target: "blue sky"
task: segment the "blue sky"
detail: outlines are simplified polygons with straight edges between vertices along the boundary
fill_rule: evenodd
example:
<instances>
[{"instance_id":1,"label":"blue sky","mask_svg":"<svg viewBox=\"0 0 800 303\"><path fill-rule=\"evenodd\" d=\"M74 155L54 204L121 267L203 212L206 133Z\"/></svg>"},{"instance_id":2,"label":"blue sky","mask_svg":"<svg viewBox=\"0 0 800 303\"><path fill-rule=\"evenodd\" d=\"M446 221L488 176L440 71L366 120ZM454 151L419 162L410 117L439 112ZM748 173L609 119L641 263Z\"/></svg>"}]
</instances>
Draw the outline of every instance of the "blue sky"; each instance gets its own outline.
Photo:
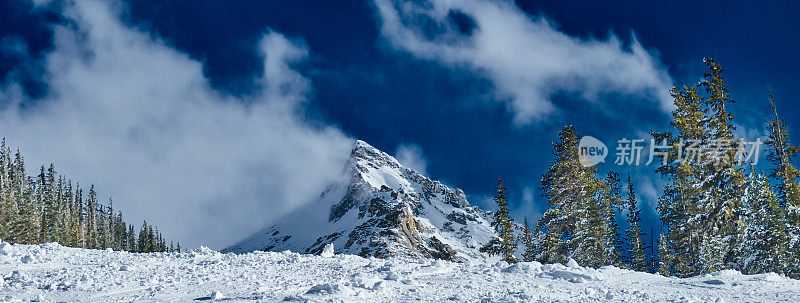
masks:
<instances>
[{"instance_id":1,"label":"blue sky","mask_svg":"<svg viewBox=\"0 0 800 303\"><path fill-rule=\"evenodd\" d=\"M767 110L766 91L772 89L791 131L793 142L800 142L795 121L800 113L793 96L800 95L800 56L794 55L800 43L799 3L781 0L764 3L733 1L646 3L639 1L550 1L431 3L418 1L409 6L390 1L132 1L74 8L58 1L11 0L0 3L0 82L6 112L12 112L25 126L0 130L35 161L52 161L83 182L107 183L108 196L154 200L170 189L159 189L148 195L126 194L119 183L133 182L145 188L157 183L131 181L95 157L81 158L52 151L53 140L27 138L46 134L48 125L23 118L50 111L58 103L76 102L67 87L93 88L77 79L81 73L56 71L69 43L59 41L59 32L74 31L77 48L86 47L89 51L68 53L87 62L102 57L103 44L79 43L98 35L138 36L131 41L171 53L165 57L175 66L208 82L202 97L213 104L240 103L245 108L258 104L275 89L281 102L294 105L289 109L265 109L264 118L280 120L274 111L292 117L284 124L264 125L254 122L253 128L272 127L267 132L291 130L315 138L268 141L254 149L303 163L307 157L328 163L319 153L340 148L348 140L361 139L426 171L430 177L464 189L473 203L491 209L486 200L494 191L494 178L503 176L516 217L536 217L544 208L538 183L551 158L551 143L560 127L573 123L581 134L598 137L611 147L618 138L645 137L648 131L669 129L664 97L672 83L696 83L704 72L701 58L713 56L723 65L735 105L731 107L742 135L752 138L762 132ZM291 181L272 180L271 175L289 174L292 169L242 153L247 168L230 173L247 181L229 185L236 190L208 193L219 198L198 206L207 215L221 211L218 201L249 201L240 208L291 195L261 187L294 188ZM599 167L633 175L649 224L657 223L651 211L661 180L649 167L618 167L606 162ZM144 151L131 156L122 151L136 144L127 143L116 149L121 157L158 159L161 135L144 136ZM81 34L108 21L97 10L109 10L122 28L112 33ZM214 124L208 130L228 136L248 135L252 128L239 129ZM243 236L255 226L245 225L219 233L219 237ZM210 243L176 227L173 236L191 238L190 244ZM108 142L104 136L79 135L81 142ZM282 212L260 205L273 214L255 221L261 225ZM293 158L286 146L313 151ZM162 152L168 156L191 149L189 144ZM186 103L163 97L154 106ZM154 84L141 86L156 92L173 89ZM297 94L289 96L282 91L285 79ZM153 167L151 174L171 176L163 167ZM78 124L69 132L91 133ZM223 182L210 177L190 182ZM146 217L145 212L132 211L133 218ZM195 133L175 131L181 139ZM184 200L179 189L171 200ZM191 184L175 184L189 192ZM271 65L269 61L275 56L283 61ZM226 241L215 241L209 245L221 247ZM301 176L316 180L318 173ZM133 174L138 180L151 175ZM222 211L233 218L239 213ZM141 206L149 212L157 206Z\"/></svg>"}]
</instances>

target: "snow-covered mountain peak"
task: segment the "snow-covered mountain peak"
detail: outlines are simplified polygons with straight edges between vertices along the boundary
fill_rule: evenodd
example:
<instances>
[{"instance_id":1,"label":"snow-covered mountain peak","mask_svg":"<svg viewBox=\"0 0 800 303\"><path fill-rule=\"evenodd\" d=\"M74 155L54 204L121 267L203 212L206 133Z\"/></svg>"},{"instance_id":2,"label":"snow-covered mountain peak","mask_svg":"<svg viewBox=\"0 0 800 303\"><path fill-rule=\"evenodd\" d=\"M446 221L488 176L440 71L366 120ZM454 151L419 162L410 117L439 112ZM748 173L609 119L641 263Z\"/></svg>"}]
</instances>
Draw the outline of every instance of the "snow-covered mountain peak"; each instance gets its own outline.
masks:
<instances>
[{"instance_id":1,"label":"snow-covered mountain peak","mask_svg":"<svg viewBox=\"0 0 800 303\"><path fill-rule=\"evenodd\" d=\"M328 243L333 243L339 252L378 257L398 256L429 257L456 260L486 257L478 252L478 248L489 241L494 234L486 214L468 203L463 191L446 186L402 165L397 159L360 140L355 143L346 167L345 178L327 188L317 201L308 204L263 230L227 249L236 252L244 252L256 250L290 250L298 252L318 253Z\"/></svg>"}]
</instances>

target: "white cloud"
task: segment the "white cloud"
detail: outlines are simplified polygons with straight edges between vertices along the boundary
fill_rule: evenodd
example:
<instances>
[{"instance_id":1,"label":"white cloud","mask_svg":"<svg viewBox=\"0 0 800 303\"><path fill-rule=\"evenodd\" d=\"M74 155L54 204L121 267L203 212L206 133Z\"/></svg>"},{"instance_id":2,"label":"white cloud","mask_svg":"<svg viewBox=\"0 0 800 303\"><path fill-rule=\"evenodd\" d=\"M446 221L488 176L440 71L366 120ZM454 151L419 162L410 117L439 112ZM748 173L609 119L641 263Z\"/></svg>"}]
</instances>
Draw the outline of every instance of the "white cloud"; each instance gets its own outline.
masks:
<instances>
[{"instance_id":1,"label":"white cloud","mask_svg":"<svg viewBox=\"0 0 800 303\"><path fill-rule=\"evenodd\" d=\"M637 191L637 200L639 203L639 208L644 210L644 203L647 203L647 206L651 212L658 213L658 205L660 193L659 188L663 188L665 182L658 178L653 179L645 175L638 176L639 181L636 189Z\"/></svg>"},{"instance_id":2,"label":"white cloud","mask_svg":"<svg viewBox=\"0 0 800 303\"><path fill-rule=\"evenodd\" d=\"M308 52L303 43L291 40L275 32L266 33L260 45L265 57L261 93L239 100L215 92L203 76L201 64L145 34L126 27L119 21L119 6L100 1L73 1L65 13L75 24L55 27L55 49L46 60L50 95L32 107L21 108L17 105L24 100L17 84L0 90L0 104L11 104L0 110L0 136L6 136L10 144L21 148L31 169L42 163L54 162L59 170L85 186L94 182L103 196L113 195L116 204L137 227L143 218L159 226L165 235L190 247L204 245L220 248L239 240L289 210L316 197L327 183L340 175L352 141L337 129L310 123L303 118L303 104L311 84L291 66L303 60Z\"/></svg>"},{"instance_id":3,"label":"white cloud","mask_svg":"<svg viewBox=\"0 0 800 303\"><path fill-rule=\"evenodd\" d=\"M529 16L509 1L470 0L464 1L448 0L416 2L401 2L390 0L374 0L381 26L381 33L391 46L421 59L436 61L445 66L468 70L482 75L493 83L495 98L507 102L507 107L514 115L516 124L525 124L542 119L556 110L549 97L561 92L580 93L583 98L593 100L606 93L641 96L654 100L667 113L673 106L668 93L672 80L659 61L634 39L629 48L624 47L618 38L612 35L607 41L575 38L559 31L544 18ZM472 34L463 34L451 18L455 13L471 18L475 25Z\"/></svg>"},{"instance_id":4,"label":"white cloud","mask_svg":"<svg viewBox=\"0 0 800 303\"><path fill-rule=\"evenodd\" d=\"M515 219L521 223L523 218L527 218L529 226L532 228L534 227L538 219L542 216L542 212L539 208L535 200L535 195L534 188L530 187L524 187L522 193L522 198L517 209L513 211Z\"/></svg>"},{"instance_id":5,"label":"white cloud","mask_svg":"<svg viewBox=\"0 0 800 303\"><path fill-rule=\"evenodd\" d=\"M405 166L414 170L424 175L427 175L427 162L424 157L422 150L418 145L412 144L403 144L398 146L397 150L395 154L398 161Z\"/></svg>"}]
</instances>

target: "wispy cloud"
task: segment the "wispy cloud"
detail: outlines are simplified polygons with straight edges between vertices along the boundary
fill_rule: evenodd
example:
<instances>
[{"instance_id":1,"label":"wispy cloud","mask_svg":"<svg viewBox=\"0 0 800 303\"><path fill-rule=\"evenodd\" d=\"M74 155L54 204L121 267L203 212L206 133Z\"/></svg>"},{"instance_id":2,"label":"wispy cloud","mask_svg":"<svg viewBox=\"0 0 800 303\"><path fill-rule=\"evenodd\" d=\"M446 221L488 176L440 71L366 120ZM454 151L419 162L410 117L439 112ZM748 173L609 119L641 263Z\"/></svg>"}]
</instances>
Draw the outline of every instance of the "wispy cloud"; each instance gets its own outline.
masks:
<instances>
[{"instance_id":1,"label":"wispy cloud","mask_svg":"<svg viewBox=\"0 0 800 303\"><path fill-rule=\"evenodd\" d=\"M427 173L427 162L423 154L421 147L415 144L403 144L398 146L397 150L395 154L398 161L405 166L414 170L424 175L428 174Z\"/></svg>"},{"instance_id":2,"label":"wispy cloud","mask_svg":"<svg viewBox=\"0 0 800 303\"><path fill-rule=\"evenodd\" d=\"M611 93L639 96L653 100L662 110L669 111L673 106L668 94L672 81L658 59L644 48L634 37L627 47L613 34L606 40L584 39L572 37L558 30L546 18L527 15L510 1L490 1L486 0L401 2L390 0L374 0L382 35L391 47L425 60L432 60L449 67L467 70L481 75L492 82L494 99L506 102L516 124L527 124L544 118L557 109L550 97L563 92L580 94L586 100L597 100L602 94Z\"/></svg>"},{"instance_id":3,"label":"wispy cloud","mask_svg":"<svg viewBox=\"0 0 800 303\"><path fill-rule=\"evenodd\" d=\"M308 51L303 43L266 30L259 49L264 53L264 76L260 80L261 92L241 100L215 92L203 76L202 64L141 32L125 27L119 20L121 5L100 1L74 1L64 9L70 24L55 27L55 49L46 59L46 77L51 93L32 108L16 106L26 100L16 83L1 90L0 103L10 104L0 111L0 136L6 136L10 143L21 148L31 166L54 161L60 170L87 185L95 182L103 195L113 195L116 203L133 223L146 217L170 238L180 240L187 246L205 245L221 248L262 227L270 220L313 198L341 172L352 140L337 129L303 119L303 104L312 85L291 66L306 58Z\"/></svg>"}]
</instances>

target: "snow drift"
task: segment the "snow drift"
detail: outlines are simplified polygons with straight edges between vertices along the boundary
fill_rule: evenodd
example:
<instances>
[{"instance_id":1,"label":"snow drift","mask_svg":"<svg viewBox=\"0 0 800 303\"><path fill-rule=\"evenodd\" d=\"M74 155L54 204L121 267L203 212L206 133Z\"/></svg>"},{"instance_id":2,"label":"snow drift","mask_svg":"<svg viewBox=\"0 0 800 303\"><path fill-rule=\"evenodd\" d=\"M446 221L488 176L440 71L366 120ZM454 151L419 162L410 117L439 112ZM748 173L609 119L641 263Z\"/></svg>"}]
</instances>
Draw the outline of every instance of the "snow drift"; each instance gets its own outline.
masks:
<instances>
[{"instance_id":1,"label":"snow drift","mask_svg":"<svg viewBox=\"0 0 800 303\"><path fill-rule=\"evenodd\" d=\"M301 302L443 302L447 301L492 302L568 301L579 302L800 302L800 282L774 274L743 275L735 271L726 271L685 279L673 278L610 267L595 269L585 268L573 263L569 265L522 262L510 266L504 262L469 261L460 263L433 259L391 258L381 259L339 254L332 257L299 254L290 252L258 252L242 254L224 254L205 248L182 253L136 253L68 248L52 243L40 245L15 245L0 242L0 302L52 301L61 302L256 302L296 301Z\"/></svg>"}]
</instances>

